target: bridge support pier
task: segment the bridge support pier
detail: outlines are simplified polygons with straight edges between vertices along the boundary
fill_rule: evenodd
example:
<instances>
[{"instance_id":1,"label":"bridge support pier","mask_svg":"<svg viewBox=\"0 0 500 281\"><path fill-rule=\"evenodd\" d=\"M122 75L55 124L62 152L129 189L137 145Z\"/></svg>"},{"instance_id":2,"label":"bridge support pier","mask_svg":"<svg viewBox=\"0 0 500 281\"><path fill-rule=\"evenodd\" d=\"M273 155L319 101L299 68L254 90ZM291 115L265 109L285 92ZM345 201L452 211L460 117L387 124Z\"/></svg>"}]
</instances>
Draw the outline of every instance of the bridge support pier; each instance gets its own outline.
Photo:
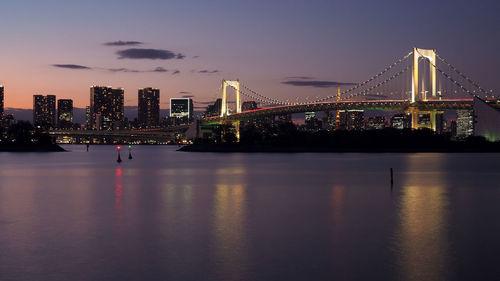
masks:
<instances>
[{"instance_id":1,"label":"bridge support pier","mask_svg":"<svg viewBox=\"0 0 500 281\"><path fill-rule=\"evenodd\" d=\"M437 117L444 113L443 111L435 110L423 110L425 111L420 110L416 107L410 107L407 112L411 114L411 129L419 129L426 128L435 131L441 130L442 124L437 123L442 122L441 118ZM421 118L424 119L425 120L421 120Z\"/></svg>"}]
</instances>

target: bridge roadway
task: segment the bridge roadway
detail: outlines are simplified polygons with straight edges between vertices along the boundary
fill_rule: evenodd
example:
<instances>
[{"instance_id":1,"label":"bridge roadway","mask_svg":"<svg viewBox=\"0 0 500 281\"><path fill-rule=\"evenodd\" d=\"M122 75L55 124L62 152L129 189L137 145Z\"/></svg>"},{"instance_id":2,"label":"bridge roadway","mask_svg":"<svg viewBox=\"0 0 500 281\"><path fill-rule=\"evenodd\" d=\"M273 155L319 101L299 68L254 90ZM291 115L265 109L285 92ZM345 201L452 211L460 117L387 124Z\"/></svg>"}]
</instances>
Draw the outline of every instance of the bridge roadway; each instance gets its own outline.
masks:
<instances>
[{"instance_id":1,"label":"bridge roadway","mask_svg":"<svg viewBox=\"0 0 500 281\"><path fill-rule=\"evenodd\" d=\"M112 139L131 140L141 140L145 141L150 140L164 141L169 140L176 140L179 134L184 134L190 125L183 125L179 126L174 126L160 129L116 130L53 130L49 131L50 135L58 137L69 137L86 139L97 138L99 139L104 138Z\"/></svg>"},{"instance_id":2,"label":"bridge roadway","mask_svg":"<svg viewBox=\"0 0 500 281\"><path fill-rule=\"evenodd\" d=\"M201 120L205 123L218 122L222 120L235 121L270 116L307 112L331 111L336 110L379 110L402 111L414 108L420 111L441 110L473 109L473 99L443 99L441 100L435 100L419 101L412 103L408 100L347 100L315 103L296 105L288 105L269 107L247 111L239 113L234 113L225 117L207 117Z\"/></svg>"}]
</instances>

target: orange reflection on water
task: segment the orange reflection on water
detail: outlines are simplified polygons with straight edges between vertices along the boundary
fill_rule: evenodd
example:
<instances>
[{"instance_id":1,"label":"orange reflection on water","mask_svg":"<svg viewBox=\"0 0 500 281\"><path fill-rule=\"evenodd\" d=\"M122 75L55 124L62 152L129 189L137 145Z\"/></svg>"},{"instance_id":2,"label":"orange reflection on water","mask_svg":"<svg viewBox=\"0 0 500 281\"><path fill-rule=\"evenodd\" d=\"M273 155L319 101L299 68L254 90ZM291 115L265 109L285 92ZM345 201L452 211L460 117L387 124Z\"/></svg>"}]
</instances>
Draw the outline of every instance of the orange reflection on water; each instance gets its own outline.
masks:
<instances>
[{"instance_id":1,"label":"orange reflection on water","mask_svg":"<svg viewBox=\"0 0 500 281\"><path fill-rule=\"evenodd\" d=\"M399 210L400 225L396 234L398 253L398 259L402 280L445 280L449 264L449 248L446 229L447 221L447 209L448 202L446 186L441 174L431 171L440 166L440 157L418 157L411 154L408 162L410 171L404 180L407 184L403 184ZM424 167L432 167L430 171Z\"/></svg>"},{"instance_id":2,"label":"orange reflection on water","mask_svg":"<svg viewBox=\"0 0 500 281\"><path fill-rule=\"evenodd\" d=\"M214 237L214 256L217 266L216 271L218 276L218 280L239 280L246 271L240 267L248 263L248 255L246 215L246 193L245 186L241 184L231 185L221 184L217 184L215 193L213 233Z\"/></svg>"},{"instance_id":3,"label":"orange reflection on water","mask_svg":"<svg viewBox=\"0 0 500 281\"><path fill-rule=\"evenodd\" d=\"M334 186L331 191L332 193L332 199L333 219L335 224L339 224L341 220L344 196L344 187L342 186Z\"/></svg>"}]
</instances>

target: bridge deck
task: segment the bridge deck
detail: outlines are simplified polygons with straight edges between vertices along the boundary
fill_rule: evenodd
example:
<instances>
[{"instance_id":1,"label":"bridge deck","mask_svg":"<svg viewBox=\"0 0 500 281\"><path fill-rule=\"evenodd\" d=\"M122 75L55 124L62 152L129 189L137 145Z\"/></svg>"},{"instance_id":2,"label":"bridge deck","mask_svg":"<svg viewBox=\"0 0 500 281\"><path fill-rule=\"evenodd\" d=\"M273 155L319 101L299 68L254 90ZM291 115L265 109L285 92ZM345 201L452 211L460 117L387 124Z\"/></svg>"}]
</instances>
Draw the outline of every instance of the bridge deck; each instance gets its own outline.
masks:
<instances>
[{"instance_id":1,"label":"bridge deck","mask_svg":"<svg viewBox=\"0 0 500 281\"><path fill-rule=\"evenodd\" d=\"M347 100L328 102L324 102L296 105L288 105L269 107L247 111L240 113L235 113L223 118L226 120L242 120L270 116L314 111L341 110L381 110L402 111L411 108L416 108L423 111L429 110L472 109L473 105L473 99L443 99L441 100L434 100L420 101L413 103L407 100ZM213 122L220 121L223 117L216 116L204 118L202 122Z\"/></svg>"}]
</instances>

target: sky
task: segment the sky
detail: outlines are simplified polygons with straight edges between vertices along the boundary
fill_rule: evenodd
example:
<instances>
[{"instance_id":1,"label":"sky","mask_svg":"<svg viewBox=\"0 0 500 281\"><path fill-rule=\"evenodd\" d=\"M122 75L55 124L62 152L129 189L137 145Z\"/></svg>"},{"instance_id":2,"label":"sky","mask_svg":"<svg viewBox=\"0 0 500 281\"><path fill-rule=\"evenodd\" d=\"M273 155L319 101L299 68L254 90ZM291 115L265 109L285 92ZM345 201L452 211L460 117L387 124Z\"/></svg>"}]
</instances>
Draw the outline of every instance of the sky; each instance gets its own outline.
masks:
<instances>
[{"instance_id":1,"label":"sky","mask_svg":"<svg viewBox=\"0 0 500 281\"><path fill-rule=\"evenodd\" d=\"M53 0L37 1L2 1L0 9L0 82L5 88L5 106L12 108L32 108L33 94L54 94L59 98L73 98L75 107L89 106L89 88L93 85L106 85L125 88L125 106L137 105L137 89L145 87L161 88L161 108L167 109L170 97L192 96L199 108L221 96L220 88L222 79L237 79L256 92L276 99L293 99L298 96L325 96L336 92L335 82L346 83L361 82L380 71L415 47L436 49L438 53L484 87L498 93L500 89L498 85L500 58L500 4L496 1L391 1L323 1L319 0L297 1L268 0L238 1L213 0L155 1L106 0L66 1ZM306 78L314 83L299 83ZM313 81L323 82L321 87Z\"/></svg>"}]
</instances>

